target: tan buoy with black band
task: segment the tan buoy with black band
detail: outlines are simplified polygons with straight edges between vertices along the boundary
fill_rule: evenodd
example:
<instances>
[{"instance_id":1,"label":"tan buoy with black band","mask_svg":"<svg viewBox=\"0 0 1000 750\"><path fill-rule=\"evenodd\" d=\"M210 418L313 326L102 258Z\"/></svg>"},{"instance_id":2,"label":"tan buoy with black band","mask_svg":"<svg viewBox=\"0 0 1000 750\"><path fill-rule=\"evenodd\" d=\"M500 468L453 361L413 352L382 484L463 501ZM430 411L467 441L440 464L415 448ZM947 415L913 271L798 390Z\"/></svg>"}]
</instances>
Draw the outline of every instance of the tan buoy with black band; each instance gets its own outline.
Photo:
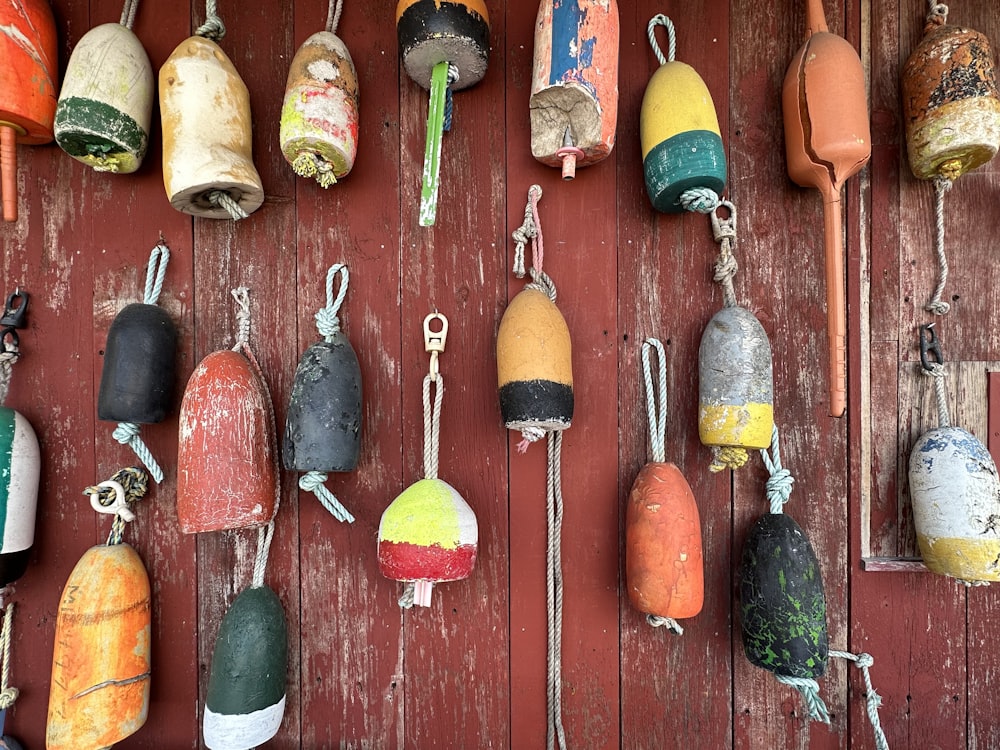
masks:
<instances>
[{"instance_id":1,"label":"tan buoy with black band","mask_svg":"<svg viewBox=\"0 0 1000 750\"><path fill-rule=\"evenodd\" d=\"M229 58L216 42L226 33L220 19L210 11L206 22L196 34L178 45L159 71L159 96L163 137L163 178L167 195L174 209L203 218L244 219L264 202L263 186L252 159L252 122L248 89Z\"/></svg>"}]
</instances>

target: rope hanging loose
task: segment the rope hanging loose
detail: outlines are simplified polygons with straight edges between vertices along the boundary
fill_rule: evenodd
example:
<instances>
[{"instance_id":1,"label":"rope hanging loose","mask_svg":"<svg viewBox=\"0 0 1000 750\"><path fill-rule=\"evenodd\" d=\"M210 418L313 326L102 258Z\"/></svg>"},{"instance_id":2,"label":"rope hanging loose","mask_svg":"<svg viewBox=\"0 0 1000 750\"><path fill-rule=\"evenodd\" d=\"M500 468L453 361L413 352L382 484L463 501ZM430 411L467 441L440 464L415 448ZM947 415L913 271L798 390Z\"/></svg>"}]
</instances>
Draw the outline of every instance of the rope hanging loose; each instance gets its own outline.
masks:
<instances>
[{"instance_id":1,"label":"rope hanging loose","mask_svg":"<svg viewBox=\"0 0 1000 750\"><path fill-rule=\"evenodd\" d=\"M164 476L162 469L149 449L140 436L140 424L133 422L119 422L112 434L113 438L122 445L128 445L148 470L156 483L162 482ZM144 294L144 304L156 305L161 293L170 256L169 249L162 237L156 246L152 249L148 263Z\"/></svg>"},{"instance_id":2,"label":"rope hanging loose","mask_svg":"<svg viewBox=\"0 0 1000 750\"><path fill-rule=\"evenodd\" d=\"M2 653L2 663L0 663L0 711L4 711L13 706L17 699L19 694L18 688L10 686L10 668L11 660L10 655L12 639L13 618L15 603L9 601L4 610L3 624L0 633L0 653Z\"/></svg>"},{"instance_id":3,"label":"rope hanging loose","mask_svg":"<svg viewBox=\"0 0 1000 750\"><path fill-rule=\"evenodd\" d=\"M547 295L552 302L556 301L557 291L553 281L543 270L544 256L543 236L538 209L538 203L542 195L542 188L537 184L530 187L522 225L511 234L515 242L514 275L522 279L525 275L525 248L530 239L532 250L532 265L528 272L532 280L526 287L540 291Z\"/></svg>"},{"instance_id":4,"label":"rope hanging loose","mask_svg":"<svg viewBox=\"0 0 1000 750\"><path fill-rule=\"evenodd\" d=\"M216 8L216 0L206 0L206 21L195 31L195 35L206 38L217 43L225 36L226 28L221 18L217 15Z\"/></svg>"},{"instance_id":5,"label":"rope hanging loose","mask_svg":"<svg viewBox=\"0 0 1000 750\"><path fill-rule=\"evenodd\" d=\"M125 0L119 24L129 29L130 31L133 27L139 3L139 0Z\"/></svg>"},{"instance_id":6,"label":"rope hanging loose","mask_svg":"<svg viewBox=\"0 0 1000 750\"><path fill-rule=\"evenodd\" d=\"M335 34L339 23L342 11L342 0L330 0L328 8L326 31Z\"/></svg>"},{"instance_id":7,"label":"rope hanging loose","mask_svg":"<svg viewBox=\"0 0 1000 750\"><path fill-rule=\"evenodd\" d=\"M547 647L547 750L553 750L557 743L559 750L566 750L566 742L561 713L561 646L563 603L563 577L561 561L561 535L563 520L563 499L561 481L561 463L562 431L555 430L548 433L547 442L547 481L546 502L548 543L546 557L547 579L546 589L548 642Z\"/></svg>"},{"instance_id":8,"label":"rope hanging loose","mask_svg":"<svg viewBox=\"0 0 1000 750\"><path fill-rule=\"evenodd\" d=\"M871 681L869 669L874 661L871 655L863 652L856 655L849 652L830 649L829 654L832 657L842 658L853 662L862 672L866 690L865 695L867 716L872 726L875 739L876 750L889 750L888 741L881 727L878 710L881 705L881 697L874 689Z\"/></svg>"},{"instance_id":9,"label":"rope hanging loose","mask_svg":"<svg viewBox=\"0 0 1000 750\"><path fill-rule=\"evenodd\" d=\"M332 342L335 335L341 331L339 311L345 299L349 282L349 272L346 264L336 263L328 269L326 280L326 306L319 309L315 315L317 329L327 343ZM327 511L341 522L353 523L355 518L329 489L325 485L329 473L312 469L300 477L298 485L302 490L313 493ZM334 296L334 283L338 273L342 279L338 293Z\"/></svg>"},{"instance_id":10,"label":"rope hanging loose","mask_svg":"<svg viewBox=\"0 0 1000 750\"><path fill-rule=\"evenodd\" d=\"M126 523L133 521L135 517L131 507L148 493L149 475L139 467L128 467L118 471L108 480L84 489L83 494L90 496L91 505L96 512L115 515L106 544L110 546L121 544Z\"/></svg>"},{"instance_id":11,"label":"rope hanging loose","mask_svg":"<svg viewBox=\"0 0 1000 750\"><path fill-rule=\"evenodd\" d=\"M938 279L931 300L923 307L926 311L936 315L946 315L950 309L950 305L941 299L947 280L949 270L945 247L944 195L951 189L953 182L948 177L938 176L934 180L936 198L935 205L936 228L935 243L935 251L938 263Z\"/></svg>"}]
</instances>

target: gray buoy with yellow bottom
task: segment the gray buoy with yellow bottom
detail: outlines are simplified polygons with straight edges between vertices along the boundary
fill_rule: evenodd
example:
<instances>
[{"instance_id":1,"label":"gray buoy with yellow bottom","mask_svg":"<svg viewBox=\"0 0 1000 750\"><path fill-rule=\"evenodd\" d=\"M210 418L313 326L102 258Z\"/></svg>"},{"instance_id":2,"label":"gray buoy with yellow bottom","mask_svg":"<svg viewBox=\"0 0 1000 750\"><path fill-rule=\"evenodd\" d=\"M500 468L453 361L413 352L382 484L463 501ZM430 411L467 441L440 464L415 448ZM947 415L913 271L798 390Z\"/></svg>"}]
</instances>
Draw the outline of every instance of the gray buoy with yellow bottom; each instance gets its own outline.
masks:
<instances>
[{"instance_id":1,"label":"gray buoy with yellow bottom","mask_svg":"<svg viewBox=\"0 0 1000 750\"><path fill-rule=\"evenodd\" d=\"M163 176L165 189L172 206L182 212L205 218L245 218L264 202L263 186L252 159L252 125L249 94L245 84L226 54L213 39L196 34L178 45L159 71L159 94L163 140ZM212 15L199 32L221 38L222 32L212 31L209 22L219 19Z\"/></svg>"},{"instance_id":2,"label":"gray buoy with yellow bottom","mask_svg":"<svg viewBox=\"0 0 1000 750\"><path fill-rule=\"evenodd\" d=\"M152 68L147 53L123 17L122 23L108 23L96 27L85 34L72 52L63 81L55 113L54 133L57 144L75 159L101 172L130 173L138 169L147 150L155 84Z\"/></svg>"}]
</instances>

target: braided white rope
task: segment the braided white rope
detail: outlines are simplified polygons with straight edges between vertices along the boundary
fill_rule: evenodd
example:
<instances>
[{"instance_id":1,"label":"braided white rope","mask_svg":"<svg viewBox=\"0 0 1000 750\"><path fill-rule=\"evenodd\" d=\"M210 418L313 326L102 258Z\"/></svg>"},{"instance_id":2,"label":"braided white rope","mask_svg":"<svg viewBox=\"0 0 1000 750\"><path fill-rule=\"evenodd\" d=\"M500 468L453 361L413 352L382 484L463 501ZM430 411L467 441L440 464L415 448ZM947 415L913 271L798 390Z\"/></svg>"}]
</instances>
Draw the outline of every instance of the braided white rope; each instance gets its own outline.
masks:
<instances>
[{"instance_id":1,"label":"braided white rope","mask_svg":"<svg viewBox=\"0 0 1000 750\"><path fill-rule=\"evenodd\" d=\"M646 338L641 350L642 367L646 391L647 410L652 460L661 463L665 462L665 429L667 413L666 408L666 375L665 352L662 344L657 338ZM655 348L658 358L658 391L654 386L651 371L651 353ZM659 399L659 407L657 415L657 399Z\"/></svg>"},{"instance_id":2,"label":"braided white rope","mask_svg":"<svg viewBox=\"0 0 1000 750\"><path fill-rule=\"evenodd\" d=\"M566 742L561 713L561 648L563 597L563 577L561 561L561 532L563 520L563 500L561 484L561 457L562 431L555 430L548 433L547 446L547 481L546 504L548 540L546 557L547 577L546 591L547 609L547 689L548 699L547 750L553 750L557 742L560 750L566 750Z\"/></svg>"},{"instance_id":3,"label":"braided white rope","mask_svg":"<svg viewBox=\"0 0 1000 750\"><path fill-rule=\"evenodd\" d=\"M872 726L875 738L876 750L889 750L888 741L881 727L878 710L881 705L881 697L874 689L871 681L869 669L874 663L873 657L869 654L863 652L856 655L849 652L833 650L831 649L828 654L832 657L842 658L853 662L862 672L866 690L865 695L867 716Z\"/></svg>"},{"instance_id":4,"label":"braided white rope","mask_svg":"<svg viewBox=\"0 0 1000 750\"><path fill-rule=\"evenodd\" d=\"M422 394L424 426L424 472L425 478L434 479L438 478L439 458L440 419L444 390L443 378L439 372L436 376L429 373L424 377ZM430 387L432 382L436 383L436 392L432 410L430 399Z\"/></svg>"},{"instance_id":5,"label":"braided white rope","mask_svg":"<svg viewBox=\"0 0 1000 750\"><path fill-rule=\"evenodd\" d=\"M647 28L647 35L654 54L661 65L674 61L676 50L676 38L674 26L670 18L663 14L656 14L649 22ZM666 28L668 36L668 53L665 58L655 38L655 29L658 25Z\"/></svg>"},{"instance_id":6,"label":"braided white rope","mask_svg":"<svg viewBox=\"0 0 1000 750\"><path fill-rule=\"evenodd\" d=\"M224 36L226 32L226 28L221 18L217 15L216 6L216 0L206 0L206 21L196 30L195 35L204 37L216 42L220 41ZM246 215L241 217L233 216L233 218L246 218Z\"/></svg>"},{"instance_id":7,"label":"braided white rope","mask_svg":"<svg viewBox=\"0 0 1000 750\"><path fill-rule=\"evenodd\" d=\"M938 265L938 279L931 300L924 306L925 310L936 315L946 315L950 309L950 305L941 299L947 280L949 269L945 248L945 230L944 197L953 185L952 180L938 175L934 180L936 198L935 205L936 228L935 243L935 249Z\"/></svg>"},{"instance_id":8,"label":"braided white rope","mask_svg":"<svg viewBox=\"0 0 1000 750\"><path fill-rule=\"evenodd\" d=\"M119 24L131 30L133 27L139 3L139 0L125 0Z\"/></svg>"},{"instance_id":9,"label":"braided white rope","mask_svg":"<svg viewBox=\"0 0 1000 750\"><path fill-rule=\"evenodd\" d=\"M317 329L327 342L331 342L334 335L341 330L339 311L345 300L349 282L349 271L346 264L336 263L328 269L326 280L326 306L317 311L315 317ZM338 273L341 277L341 282L336 298L333 292L335 279Z\"/></svg>"},{"instance_id":10,"label":"braided white rope","mask_svg":"<svg viewBox=\"0 0 1000 750\"><path fill-rule=\"evenodd\" d=\"M13 616L15 603L10 601L5 608L2 629L0 633L0 652L2 652L2 664L0 664L0 710L4 711L12 706L18 698L19 692L18 688L9 686L10 670L10 656L12 637Z\"/></svg>"},{"instance_id":11,"label":"braided white rope","mask_svg":"<svg viewBox=\"0 0 1000 750\"><path fill-rule=\"evenodd\" d=\"M326 31L335 34L339 23L342 11L342 0L330 0L328 8Z\"/></svg>"}]
</instances>

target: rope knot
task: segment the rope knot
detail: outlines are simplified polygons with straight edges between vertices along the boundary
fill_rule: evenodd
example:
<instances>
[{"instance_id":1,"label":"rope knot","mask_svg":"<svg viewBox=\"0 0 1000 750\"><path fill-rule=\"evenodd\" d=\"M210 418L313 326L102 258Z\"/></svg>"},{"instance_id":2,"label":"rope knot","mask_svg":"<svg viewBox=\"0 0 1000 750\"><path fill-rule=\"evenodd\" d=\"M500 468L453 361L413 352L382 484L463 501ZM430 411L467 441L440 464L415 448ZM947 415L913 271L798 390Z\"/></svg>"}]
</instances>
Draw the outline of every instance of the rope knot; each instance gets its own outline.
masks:
<instances>
[{"instance_id":1,"label":"rope knot","mask_svg":"<svg viewBox=\"0 0 1000 750\"><path fill-rule=\"evenodd\" d=\"M0 710L5 710L11 707L16 701L19 695L19 689L15 687L8 687L0 691Z\"/></svg>"},{"instance_id":2,"label":"rope knot","mask_svg":"<svg viewBox=\"0 0 1000 750\"><path fill-rule=\"evenodd\" d=\"M653 627L665 627L667 630L675 635L683 635L684 629L677 621L672 618L664 617L656 615L647 614L646 620L649 625Z\"/></svg>"},{"instance_id":3,"label":"rope knot","mask_svg":"<svg viewBox=\"0 0 1000 750\"><path fill-rule=\"evenodd\" d=\"M714 273L713 280L718 283L723 284L727 282L731 282L735 276L739 268L738 262L733 254L720 254L714 266Z\"/></svg>"},{"instance_id":4,"label":"rope knot","mask_svg":"<svg viewBox=\"0 0 1000 750\"><path fill-rule=\"evenodd\" d=\"M704 214L711 214L720 204L720 199L718 194L713 190L701 187L689 189L682 193L679 199L679 203L686 211Z\"/></svg>"},{"instance_id":5,"label":"rope knot","mask_svg":"<svg viewBox=\"0 0 1000 750\"><path fill-rule=\"evenodd\" d=\"M869 668L874 665L874 660L872 656L867 653L863 652L858 654L857 653L856 663L859 668Z\"/></svg>"},{"instance_id":6,"label":"rope knot","mask_svg":"<svg viewBox=\"0 0 1000 750\"><path fill-rule=\"evenodd\" d=\"M195 35L205 38L217 43L226 35L226 28L221 18L216 15L210 15L202 25L195 31Z\"/></svg>"},{"instance_id":7,"label":"rope knot","mask_svg":"<svg viewBox=\"0 0 1000 750\"><path fill-rule=\"evenodd\" d=\"M339 317L335 311L329 308L321 308L315 315L317 329L324 338L332 336L341 331L340 321Z\"/></svg>"},{"instance_id":8,"label":"rope knot","mask_svg":"<svg viewBox=\"0 0 1000 750\"><path fill-rule=\"evenodd\" d=\"M140 426L136 423L126 422L122 422L117 425L112 434L113 438L121 444L125 445L129 443L140 434Z\"/></svg>"},{"instance_id":9,"label":"rope knot","mask_svg":"<svg viewBox=\"0 0 1000 750\"><path fill-rule=\"evenodd\" d=\"M794 483L794 478L790 471L784 468L780 468L767 479L765 487L766 494L772 506L772 513L781 511L782 506L789 500ZM777 506L777 510L773 509Z\"/></svg>"},{"instance_id":10,"label":"rope knot","mask_svg":"<svg viewBox=\"0 0 1000 750\"><path fill-rule=\"evenodd\" d=\"M532 267L530 274L531 274L532 282L526 285L526 288L534 289L543 293L549 298L551 302L555 303L557 298L557 290L555 285L551 278L547 274Z\"/></svg>"}]
</instances>

